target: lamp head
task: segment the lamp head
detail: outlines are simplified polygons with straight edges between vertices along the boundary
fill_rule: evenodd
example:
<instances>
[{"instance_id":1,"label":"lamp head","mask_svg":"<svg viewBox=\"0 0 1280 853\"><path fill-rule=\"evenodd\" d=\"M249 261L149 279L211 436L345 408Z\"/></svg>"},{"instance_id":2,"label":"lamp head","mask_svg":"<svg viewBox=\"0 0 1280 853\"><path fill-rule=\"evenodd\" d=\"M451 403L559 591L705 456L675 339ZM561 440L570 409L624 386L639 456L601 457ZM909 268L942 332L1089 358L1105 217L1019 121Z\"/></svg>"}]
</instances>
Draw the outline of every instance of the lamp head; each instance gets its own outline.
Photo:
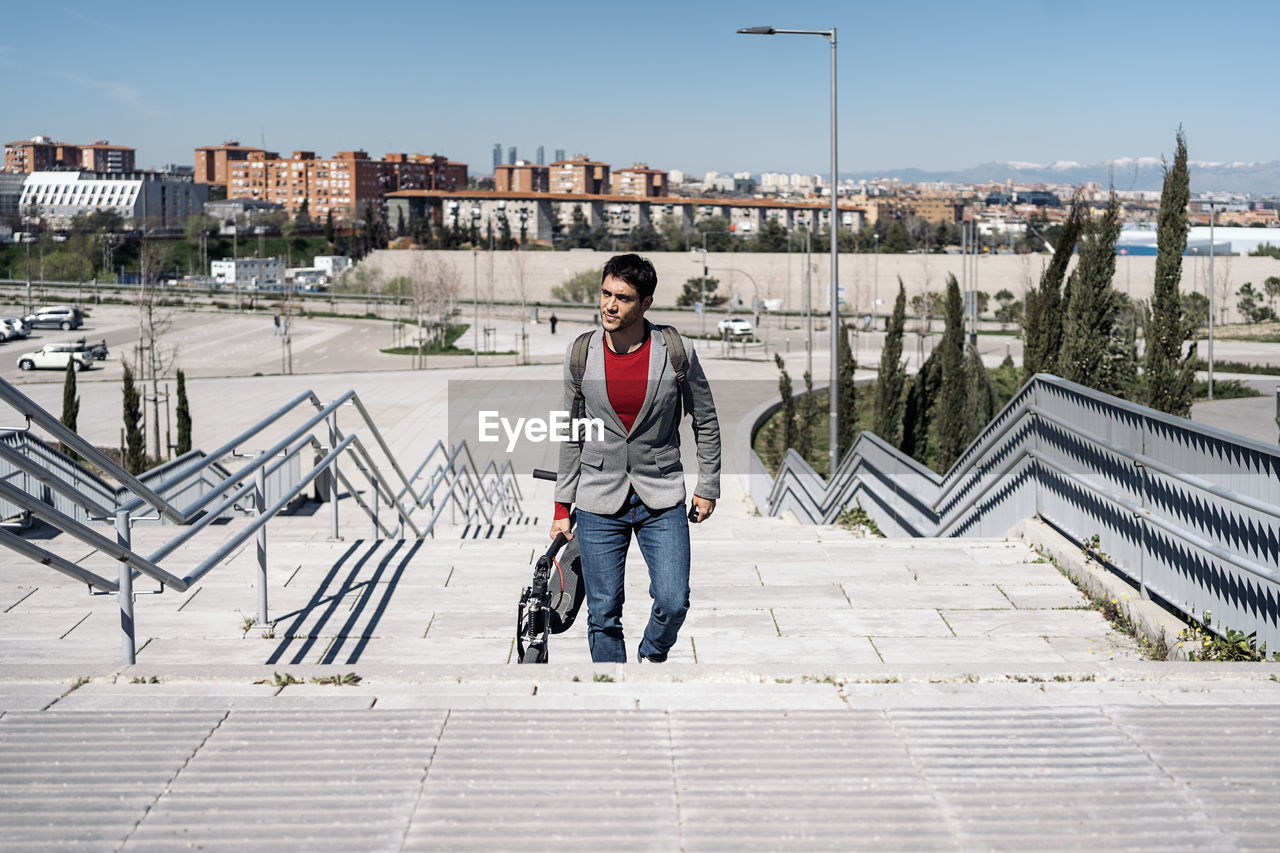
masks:
<instances>
[{"instance_id":1,"label":"lamp head","mask_svg":"<svg viewBox=\"0 0 1280 853\"><path fill-rule=\"evenodd\" d=\"M775 34L775 29L770 26L756 26L758 27L741 28L737 30L737 34L748 34L771 35Z\"/></svg>"}]
</instances>

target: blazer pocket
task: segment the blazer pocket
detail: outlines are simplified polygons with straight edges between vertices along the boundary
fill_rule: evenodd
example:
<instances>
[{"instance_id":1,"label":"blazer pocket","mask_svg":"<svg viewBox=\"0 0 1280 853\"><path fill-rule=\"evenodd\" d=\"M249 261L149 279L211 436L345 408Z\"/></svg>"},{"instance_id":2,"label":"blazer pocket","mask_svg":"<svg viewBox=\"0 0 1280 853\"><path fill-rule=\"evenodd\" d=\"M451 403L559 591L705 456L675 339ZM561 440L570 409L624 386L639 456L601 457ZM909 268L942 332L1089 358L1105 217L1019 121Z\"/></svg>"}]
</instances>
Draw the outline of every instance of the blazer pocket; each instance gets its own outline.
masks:
<instances>
[{"instance_id":1,"label":"blazer pocket","mask_svg":"<svg viewBox=\"0 0 1280 853\"><path fill-rule=\"evenodd\" d=\"M584 448L581 452L580 459L582 465L598 469L602 469L604 458L602 452L597 450Z\"/></svg>"},{"instance_id":2,"label":"blazer pocket","mask_svg":"<svg viewBox=\"0 0 1280 853\"><path fill-rule=\"evenodd\" d=\"M679 449L675 448L668 448L654 455L654 460L659 470L664 472L680 468L681 462Z\"/></svg>"}]
</instances>

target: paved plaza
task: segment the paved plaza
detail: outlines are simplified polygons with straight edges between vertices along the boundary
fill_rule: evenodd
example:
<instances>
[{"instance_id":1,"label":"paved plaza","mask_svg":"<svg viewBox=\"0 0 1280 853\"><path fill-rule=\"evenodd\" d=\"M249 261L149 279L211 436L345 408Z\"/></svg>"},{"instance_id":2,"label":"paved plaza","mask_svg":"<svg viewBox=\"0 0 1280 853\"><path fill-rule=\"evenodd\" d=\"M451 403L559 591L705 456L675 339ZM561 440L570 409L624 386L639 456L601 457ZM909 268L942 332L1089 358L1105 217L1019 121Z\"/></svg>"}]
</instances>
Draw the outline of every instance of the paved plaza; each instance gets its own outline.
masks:
<instances>
[{"instance_id":1,"label":"paved plaza","mask_svg":"<svg viewBox=\"0 0 1280 853\"><path fill-rule=\"evenodd\" d=\"M507 850L533 845L569 850L878 849L1275 849L1280 758L1280 664L1227 665L1145 660L1132 639L1114 631L1070 581L1025 540L880 540L753 514L732 448L745 415L760 400L718 396L727 453L724 495L711 522L693 529L692 611L668 664L591 664L582 621L552 641L549 666L512 664L516 601L545 539L553 486L521 474L524 514L504 520L489 538L462 538L463 525L447 525L427 540L376 540L349 498L339 501L340 541L329 538L329 505L311 503L268 527L269 625L258 624L253 543L188 591L137 597L138 663L121 666L117 602L34 563L10 557L0 581L0 849L114 849ZM416 372L375 349L391 343L386 321L312 321L296 330L294 376L282 376L270 317L191 314L174 320L189 380L196 446L215 447L305 389L327 400L355 388L401 461L412 466L447 429L448 380L553 381L575 325L531 326L531 352L546 364L469 367L469 356ZM119 366L114 358L81 378L81 433L99 444L119 441ZM708 358L712 388L769 388L777 372L768 362ZM631 554L625 622L632 656L648 603L643 561ZM6 364L0 374L56 413L62 400L60 374L21 374ZM163 565L189 569L244 522L212 526ZM88 334L123 352L132 338L129 314L97 315ZM113 572L110 559L60 538L40 543L100 572ZM134 542L145 554L172 535L173 528L139 525Z\"/></svg>"}]
</instances>

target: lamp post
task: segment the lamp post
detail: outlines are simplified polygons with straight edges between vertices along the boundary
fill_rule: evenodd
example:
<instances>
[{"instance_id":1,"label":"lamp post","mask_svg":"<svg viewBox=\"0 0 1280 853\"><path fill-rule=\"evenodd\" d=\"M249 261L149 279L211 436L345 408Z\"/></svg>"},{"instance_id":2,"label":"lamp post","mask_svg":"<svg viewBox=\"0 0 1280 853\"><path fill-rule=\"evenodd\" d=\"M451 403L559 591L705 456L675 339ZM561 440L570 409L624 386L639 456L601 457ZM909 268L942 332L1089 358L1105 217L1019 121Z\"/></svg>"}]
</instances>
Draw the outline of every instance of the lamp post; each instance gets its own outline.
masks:
<instances>
[{"instance_id":1,"label":"lamp post","mask_svg":"<svg viewBox=\"0 0 1280 853\"><path fill-rule=\"evenodd\" d=\"M473 366L478 367L478 336L479 332L478 319L478 251L473 242L472 248L473 262ZM479 206L472 206L471 213L474 233L478 233L478 224L481 214Z\"/></svg>"},{"instance_id":2,"label":"lamp post","mask_svg":"<svg viewBox=\"0 0 1280 853\"><path fill-rule=\"evenodd\" d=\"M878 292L878 262L880 237L878 232L874 232L875 253L873 279L873 306L872 316L874 330L875 315L879 305Z\"/></svg>"},{"instance_id":3,"label":"lamp post","mask_svg":"<svg viewBox=\"0 0 1280 853\"><path fill-rule=\"evenodd\" d=\"M830 235L831 267L830 300L830 347L829 412L830 420L829 443L829 478L834 477L839 458L838 438L839 434L838 393L837 383L838 373L839 343L838 238L838 167L837 144L837 32L835 28L827 30L792 29L777 29L768 25L738 29L739 34L773 35L778 34L817 35L828 40L831 50L831 104L830 109L831 153L831 212Z\"/></svg>"},{"instance_id":4,"label":"lamp post","mask_svg":"<svg viewBox=\"0 0 1280 853\"><path fill-rule=\"evenodd\" d=\"M1215 209L1215 202L1210 201L1210 236L1209 259L1209 305L1208 320L1207 385L1208 399L1212 402L1214 385L1213 376L1214 361L1213 356L1214 330L1214 290L1215 286L1214 273L1214 256L1215 252L1214 241Z\"/></svg>"}]
</instances>

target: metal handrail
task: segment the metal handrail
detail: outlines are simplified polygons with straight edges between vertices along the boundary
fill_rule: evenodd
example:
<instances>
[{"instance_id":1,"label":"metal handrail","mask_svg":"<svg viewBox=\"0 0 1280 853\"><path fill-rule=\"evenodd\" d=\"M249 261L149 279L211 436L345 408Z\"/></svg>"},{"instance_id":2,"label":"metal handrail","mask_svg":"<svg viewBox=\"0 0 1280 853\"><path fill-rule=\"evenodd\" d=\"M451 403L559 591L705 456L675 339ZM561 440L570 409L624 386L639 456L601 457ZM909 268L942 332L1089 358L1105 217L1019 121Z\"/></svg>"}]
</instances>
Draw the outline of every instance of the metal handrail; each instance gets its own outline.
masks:
<instances>
[{"instance_id":1,"label":"metal handrail","mask_svg":"<svg viewBox=\"0 0 1280 853\"><path fill-rule=\"evenodd\" d=\"M105 592L118 592L118 583L108 580L28 541L0 527L0 544L9 549L26 557L89 585L91 589L95 587Z\"/></svg>"},{"instance_id":2,"label":"metal handrail","mask_svg":"<svg viewBox=\"0 0 1280 853\"><path fill-rule=\"evenodd\" d=\"M167 518L177 523L186 523L183 514L105 454L64 425L57 419L8 382L0 381L0 399L10 405L27 419L29 423L34 423L65 445L116 479Z\"/></svg>"},{"instance_id":3,"label":"metal handrail","mask_svg":"<svg viewBox=\"0 0 1280 853\"><path fill-rule=\"evenodd\" d=\"M309 400L318 401L313 391L305 391L287 404L221 446L205 455L204 463L166 480L160 487L161 491L172 482L181 478L185 478L202 469L213 465L244 443L303 403ZM139 508L144 502L139 496L123 504L120 508L132 512ZM187 507L183 512L190 517L200 510L208 500ZM232 479L240 479L236 475L232 475Z\"/></svg>"},{"instance_id":4,"label":"metal handrail","mask_svg":"<svg viewBox=\"0 0 1280 853\"><path fill-rule=\"evenodd\" d=\"M886 532L932 536L1001 535L1018 520L1037 515L1073 538L1101 535L1108 562L1138 585L1145 596L1150 590L1186 613L1214 610L1214 630L1255 628L1259 642L1280 643L1280 478L1280 448L1171 416L1044 374L1026 384L943 477L922 471L897 450L865 431L826 482L793 451L785 455L760 509L773 515L787 507L811 522L831 522L843 503L857 496L871 498L864 508ZM751 450L748 470L764 466ZM757 418L752 433L764 424Z\"/></svg>"},{"instance_id":5,"label":"metal handrail","mask_svg":"<svg viewBox=\"0 0 1280 853\"><path fill-rule=\"evenodd\" d=\"M77 503L92 516L105 519L111 517L114 511L94 501L81 490L76 490L60 478L51 476L48 471L26 455L0 441L0 458L12 465L17 469L71 501Z\"/></svg>"},{"instance_id":6,"label":"metal handrail","mask_svg":"<svg viewBox=\"0 0 1280 853\"><path fill-rule=\"evenodd\" d=\"M64 514L51 506L6 482L0 481L0 498L25 508L34 516L71 535L88 545L101 551L162 583L173 586L181 592L185 589L177 577L159 567L152 561L142 557Z\"/></svg>"},{"instance_id":7,"label":"metal handrail","mask_svg":"<svg viewBox=\"0 0 1280 853\"><path fill-rule=\"evenodd\" d=\"M184 577L184 583L193 583L208 572L275 516L340 455L354 441L354 436L349 436L336 446L273 505L262 510L258 516Z\"/></svg>"},{"instance_id":8,"label":"metal handrail","mask_svg":"<svg viewBox=\"0 0 1280 853\"><path fill-rule=\"evenodd\" d=\"M479 470L465 441L452 449L437 441L410 479L353 390L325 404L309 390L197 461L198 450L170 462L164 472L153 469L160 484L154 488L126 471L1 379L0 397L28 419L24 432L35 424L122 483L110 496L119 506L106 506L21 452L0 443L0 459L68 501L77 513L74 519L45 499L0 478L0 502L17 507L119 562L119 579L114 582L9 532L0 530L0 545L87 584L91 590L119 595L125 664L133 662L135 651L133 628L133 579L142 574L159 582L162 588L186 591L254 535L265 537L264 527L323 472L345 487L357 506L374 521L375 534L396 535L379 515L381 497L398 518L397 533L409 529L416 537L434 536L437 522L446 506L459 507L468 519L482 518L492 524L497 510L518 507L521 494L509 460L501 468L492 461ZM252 493L258 515L181 578L159 564ZM261 450L231 474L221 467L223 458L308 401L317 410L267 450ZM144 507L184 528L146 558L132 550L130 529ZM338 409L350 403L357 410L402 486L394 490L359 434L343 434L337 423ZM266 477L282 471L288 465L290 484L271 506L265 506ZM371 487L372 507L337 463L345 453ZM193 483L209 489L182 508L160 494ZM259 618L267 620L265 538L259 538ZM299 454L308 447L318 448L323 456L301 475L293 474ZM115 540L80 521L82 509L90 519L115 521ZM420 492L414 483L438 455L445 458ZM425 528L413 520L414 511L429 508L434 510ZM73 459L66 459L73 481L83 467ZM332 530L338 530L338 504L333 490ZM328 430L328 443L322 443L313 432L323 424ZM203 475L217 466L216 483Z\"/></svg>"}]
</instances>

